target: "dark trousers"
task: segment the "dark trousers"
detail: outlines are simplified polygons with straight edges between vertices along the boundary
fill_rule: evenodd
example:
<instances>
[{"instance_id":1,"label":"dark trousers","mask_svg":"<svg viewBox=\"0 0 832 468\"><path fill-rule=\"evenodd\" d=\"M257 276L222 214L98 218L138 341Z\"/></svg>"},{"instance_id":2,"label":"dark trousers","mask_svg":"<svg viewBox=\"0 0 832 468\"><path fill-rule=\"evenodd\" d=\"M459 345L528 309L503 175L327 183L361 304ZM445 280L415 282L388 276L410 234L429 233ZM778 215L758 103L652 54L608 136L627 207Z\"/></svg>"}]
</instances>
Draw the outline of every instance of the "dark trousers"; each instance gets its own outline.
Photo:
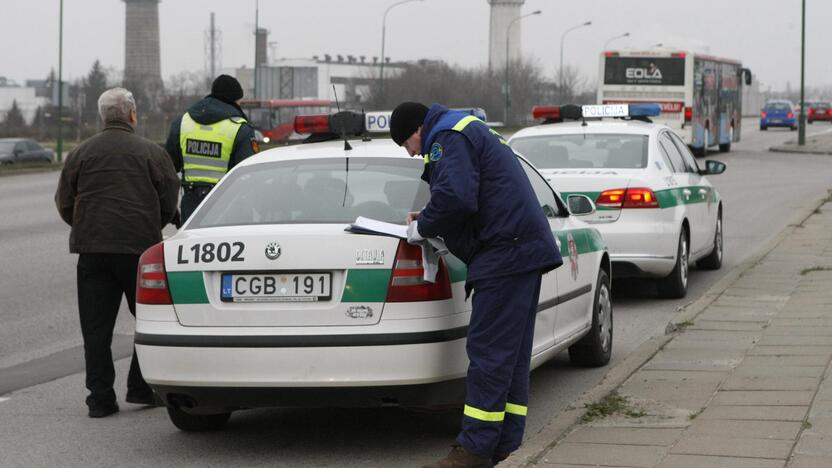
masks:
<instances>
[{"instance_id":1,"label":"dark trousers","mask_svg":"<svg viewBox=\"0 0 832 468\"><path fill-rule=\"evenodd\" d=\"M116 404L116 397L113 387L115 375L111 347L113 332L122 297L125 296L131 313L135 318L136 278L139 255L123 254L80 254L77 266L77 284L79 309L81 328L84 341L86 372L86 386L90 393L86 400L89 406ZM131 364L127 380L128 394L138 396L148 395L152 391L141 375L134 346Z\"/></svg>"},{"instance_id":2,"label":"dark trousers","mask_svg":"<svg viewBox=\"0 0 832 468\"><path fill-rule=\"evenodd\" d=\"M181 213L181 222L184 223L196 209L214 186L198 185L196 186L185 186L181 201L180 211Z\"/></svg>"},{"instance_id":3,"label":"dark trousers","mask_svg":"<svg viewBox=\"0 0 832 468\"><path fill-rule=\"evenodd\" d=\"M490 458L494 453L506 454L515 451L521 444L525 426L528 398L530 363L535 321L541 282L541 272L532 273L482 280L474 283L473 309L467 337L467 351L470 362L467 375L467 393L461 432L456 440L468 451L479 456Z\"/></svg>"}]
</instances>

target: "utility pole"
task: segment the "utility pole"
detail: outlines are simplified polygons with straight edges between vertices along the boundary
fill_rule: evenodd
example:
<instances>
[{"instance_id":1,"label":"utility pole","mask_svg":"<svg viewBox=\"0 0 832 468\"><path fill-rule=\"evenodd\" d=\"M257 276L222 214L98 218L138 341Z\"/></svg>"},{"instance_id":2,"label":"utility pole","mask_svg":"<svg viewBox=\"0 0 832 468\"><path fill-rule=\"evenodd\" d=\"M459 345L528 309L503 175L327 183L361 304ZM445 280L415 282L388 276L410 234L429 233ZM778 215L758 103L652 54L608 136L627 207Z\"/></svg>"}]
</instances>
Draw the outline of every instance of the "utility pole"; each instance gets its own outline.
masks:
<instances>
[{"instance_id":1,"label":"utility pole","mask_svg":"<svg viewBox=\"0 0 832 468\"><path fill-rule=\"evenodd\" d=\"M216 76L215 63L216 65L216 44L215 21L215 13L211 11L210 20L210 79L213 80Z\"/></svg>"},{"instance_id":2,"label":"utility pole","mask_svg":"<svg viewBox=\"0 0 832 468\"><path fill-rule=\"evenodd\" d=\"M800 96L800 106L798 143L799 147L805 145L806 106L805 105L805 53L805 19L806 1L802 0L802 15L801 38L801 73Z\"/></svg>"},{"instance_id":3,"label":"utility pole","mask_svg":"<svg viewBox=\"0 0 832 468\"><path fill-rule=\"evenodd\" d=\"M257 90L258 88L258 71L259 69L257 51L257 44L259 29L259 0L256 0L255 21L255 43L254 74L254 78L253 83L254 87L253 98L256 99L258 98Z\"/></svg>"},{"instance_id":4,"label":"utility pole","mask_svg":"<svg viewBox=\"0 0 832 468\"><path fill-rule=\"evenodd\" d=\"M63 98L62 75L62 35L63 13L63 0L60 0L59 27L59 55L58 78L58 123L57 148L57 161L62 162L63 143L62 138L62 118Z\"/></svg>"}]
</instances>

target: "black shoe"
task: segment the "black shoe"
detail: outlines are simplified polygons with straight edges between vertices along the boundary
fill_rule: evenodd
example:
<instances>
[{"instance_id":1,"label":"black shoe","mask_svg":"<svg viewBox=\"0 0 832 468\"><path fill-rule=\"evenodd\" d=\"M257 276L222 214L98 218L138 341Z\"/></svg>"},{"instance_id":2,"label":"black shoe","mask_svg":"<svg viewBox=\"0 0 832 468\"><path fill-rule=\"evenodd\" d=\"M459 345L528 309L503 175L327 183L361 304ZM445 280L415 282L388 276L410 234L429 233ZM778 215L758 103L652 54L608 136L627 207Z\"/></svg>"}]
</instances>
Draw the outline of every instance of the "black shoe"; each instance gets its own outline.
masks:
<instances>
[{"instance_id":1,"label":"black shoe","mask_svg":"<svg viewBox=\"0 0 832 468\"><path fill-rule=\"evenodd\" d=\"M151 406L158 406L158 402L153 392L148 394L132 395L128 393L126 396L125 400L129 403Z\"/></svg>"},{"instance_id":2,"label":"black shoe","mask_svg":"<svg viewBox=\"0 0 832 468\"><path fill-rule=\"evenodd\" d=\"M98 405L90 406L88 412L88 416L91 418L101 418L106 417L115 413L119 411L119 408L117 404L113 404L109 405Z\"/></svg>"}]
</instances>

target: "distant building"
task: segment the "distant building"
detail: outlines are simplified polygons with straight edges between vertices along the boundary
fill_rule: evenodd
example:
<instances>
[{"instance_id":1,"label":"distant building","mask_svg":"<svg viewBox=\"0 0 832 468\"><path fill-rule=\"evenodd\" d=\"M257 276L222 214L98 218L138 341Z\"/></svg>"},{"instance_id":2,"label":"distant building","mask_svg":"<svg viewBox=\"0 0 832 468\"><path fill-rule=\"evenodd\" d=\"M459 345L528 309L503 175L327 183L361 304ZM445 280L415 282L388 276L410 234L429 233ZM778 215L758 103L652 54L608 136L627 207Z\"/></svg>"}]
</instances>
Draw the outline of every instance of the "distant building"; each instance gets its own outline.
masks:
<instances>
[{"instance_id":1,"label":"distant building","mask_svg":"<svg viewBox=\"0 0 832 468\"><path fill-rule=\"evenodd\" d=\"M376 57L369 60L366 56L338 55L334 57L326 54L323 59L316 57L309 59L280 59L258 67L258 87L256 96L254 90L254 69L245 67L235 69L233 73L243 86L246 99L324 99L335 100L334 88L340 103L360 104L368 100L371 82L379 79L380 65ZM389 79L400 75L404 70L403 63L385 63L385 78Z\"/></svg>"},{"instance_id":2,"label":"distant building","mask_svg":"<svg viewBox=\"0 0 832 468\"><path fill-rule=\"evenodd\" d=\"M47 80L27 80L26 86L20 86L11 81L2 78L0 81L0 122L5 121L7 113L12 107L15 102L27 124L31 124L35 117L38 108L49 106L53 101L49 98L52 93L52 88ZM54 87L55 101L57 103L57 86ZM68 85L65 83L64 93L68 92Z\"/></svg>"}]
</instances>

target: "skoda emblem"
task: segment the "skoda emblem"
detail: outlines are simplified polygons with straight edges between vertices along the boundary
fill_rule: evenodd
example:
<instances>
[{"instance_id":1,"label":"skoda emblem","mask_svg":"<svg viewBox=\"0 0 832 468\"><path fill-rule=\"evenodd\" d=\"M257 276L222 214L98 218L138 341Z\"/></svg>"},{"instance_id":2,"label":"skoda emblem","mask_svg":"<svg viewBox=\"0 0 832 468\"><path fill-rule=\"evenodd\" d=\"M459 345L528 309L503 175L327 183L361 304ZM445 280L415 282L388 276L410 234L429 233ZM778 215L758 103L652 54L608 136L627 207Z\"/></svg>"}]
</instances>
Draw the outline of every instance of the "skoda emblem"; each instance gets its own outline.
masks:
<instances>
[{"instance_id":1,"label":"skoda emblem","mask_svg":"<svg viewBox=\"0 0 832 468\"><path fill-rule=\"evenodd\" d=\"M273 260L277 259L281 254L281 249L280 245L276 242L271 242L266 245L265 251L265 255L268 259Z\"/></svg>"}]
</instances>

